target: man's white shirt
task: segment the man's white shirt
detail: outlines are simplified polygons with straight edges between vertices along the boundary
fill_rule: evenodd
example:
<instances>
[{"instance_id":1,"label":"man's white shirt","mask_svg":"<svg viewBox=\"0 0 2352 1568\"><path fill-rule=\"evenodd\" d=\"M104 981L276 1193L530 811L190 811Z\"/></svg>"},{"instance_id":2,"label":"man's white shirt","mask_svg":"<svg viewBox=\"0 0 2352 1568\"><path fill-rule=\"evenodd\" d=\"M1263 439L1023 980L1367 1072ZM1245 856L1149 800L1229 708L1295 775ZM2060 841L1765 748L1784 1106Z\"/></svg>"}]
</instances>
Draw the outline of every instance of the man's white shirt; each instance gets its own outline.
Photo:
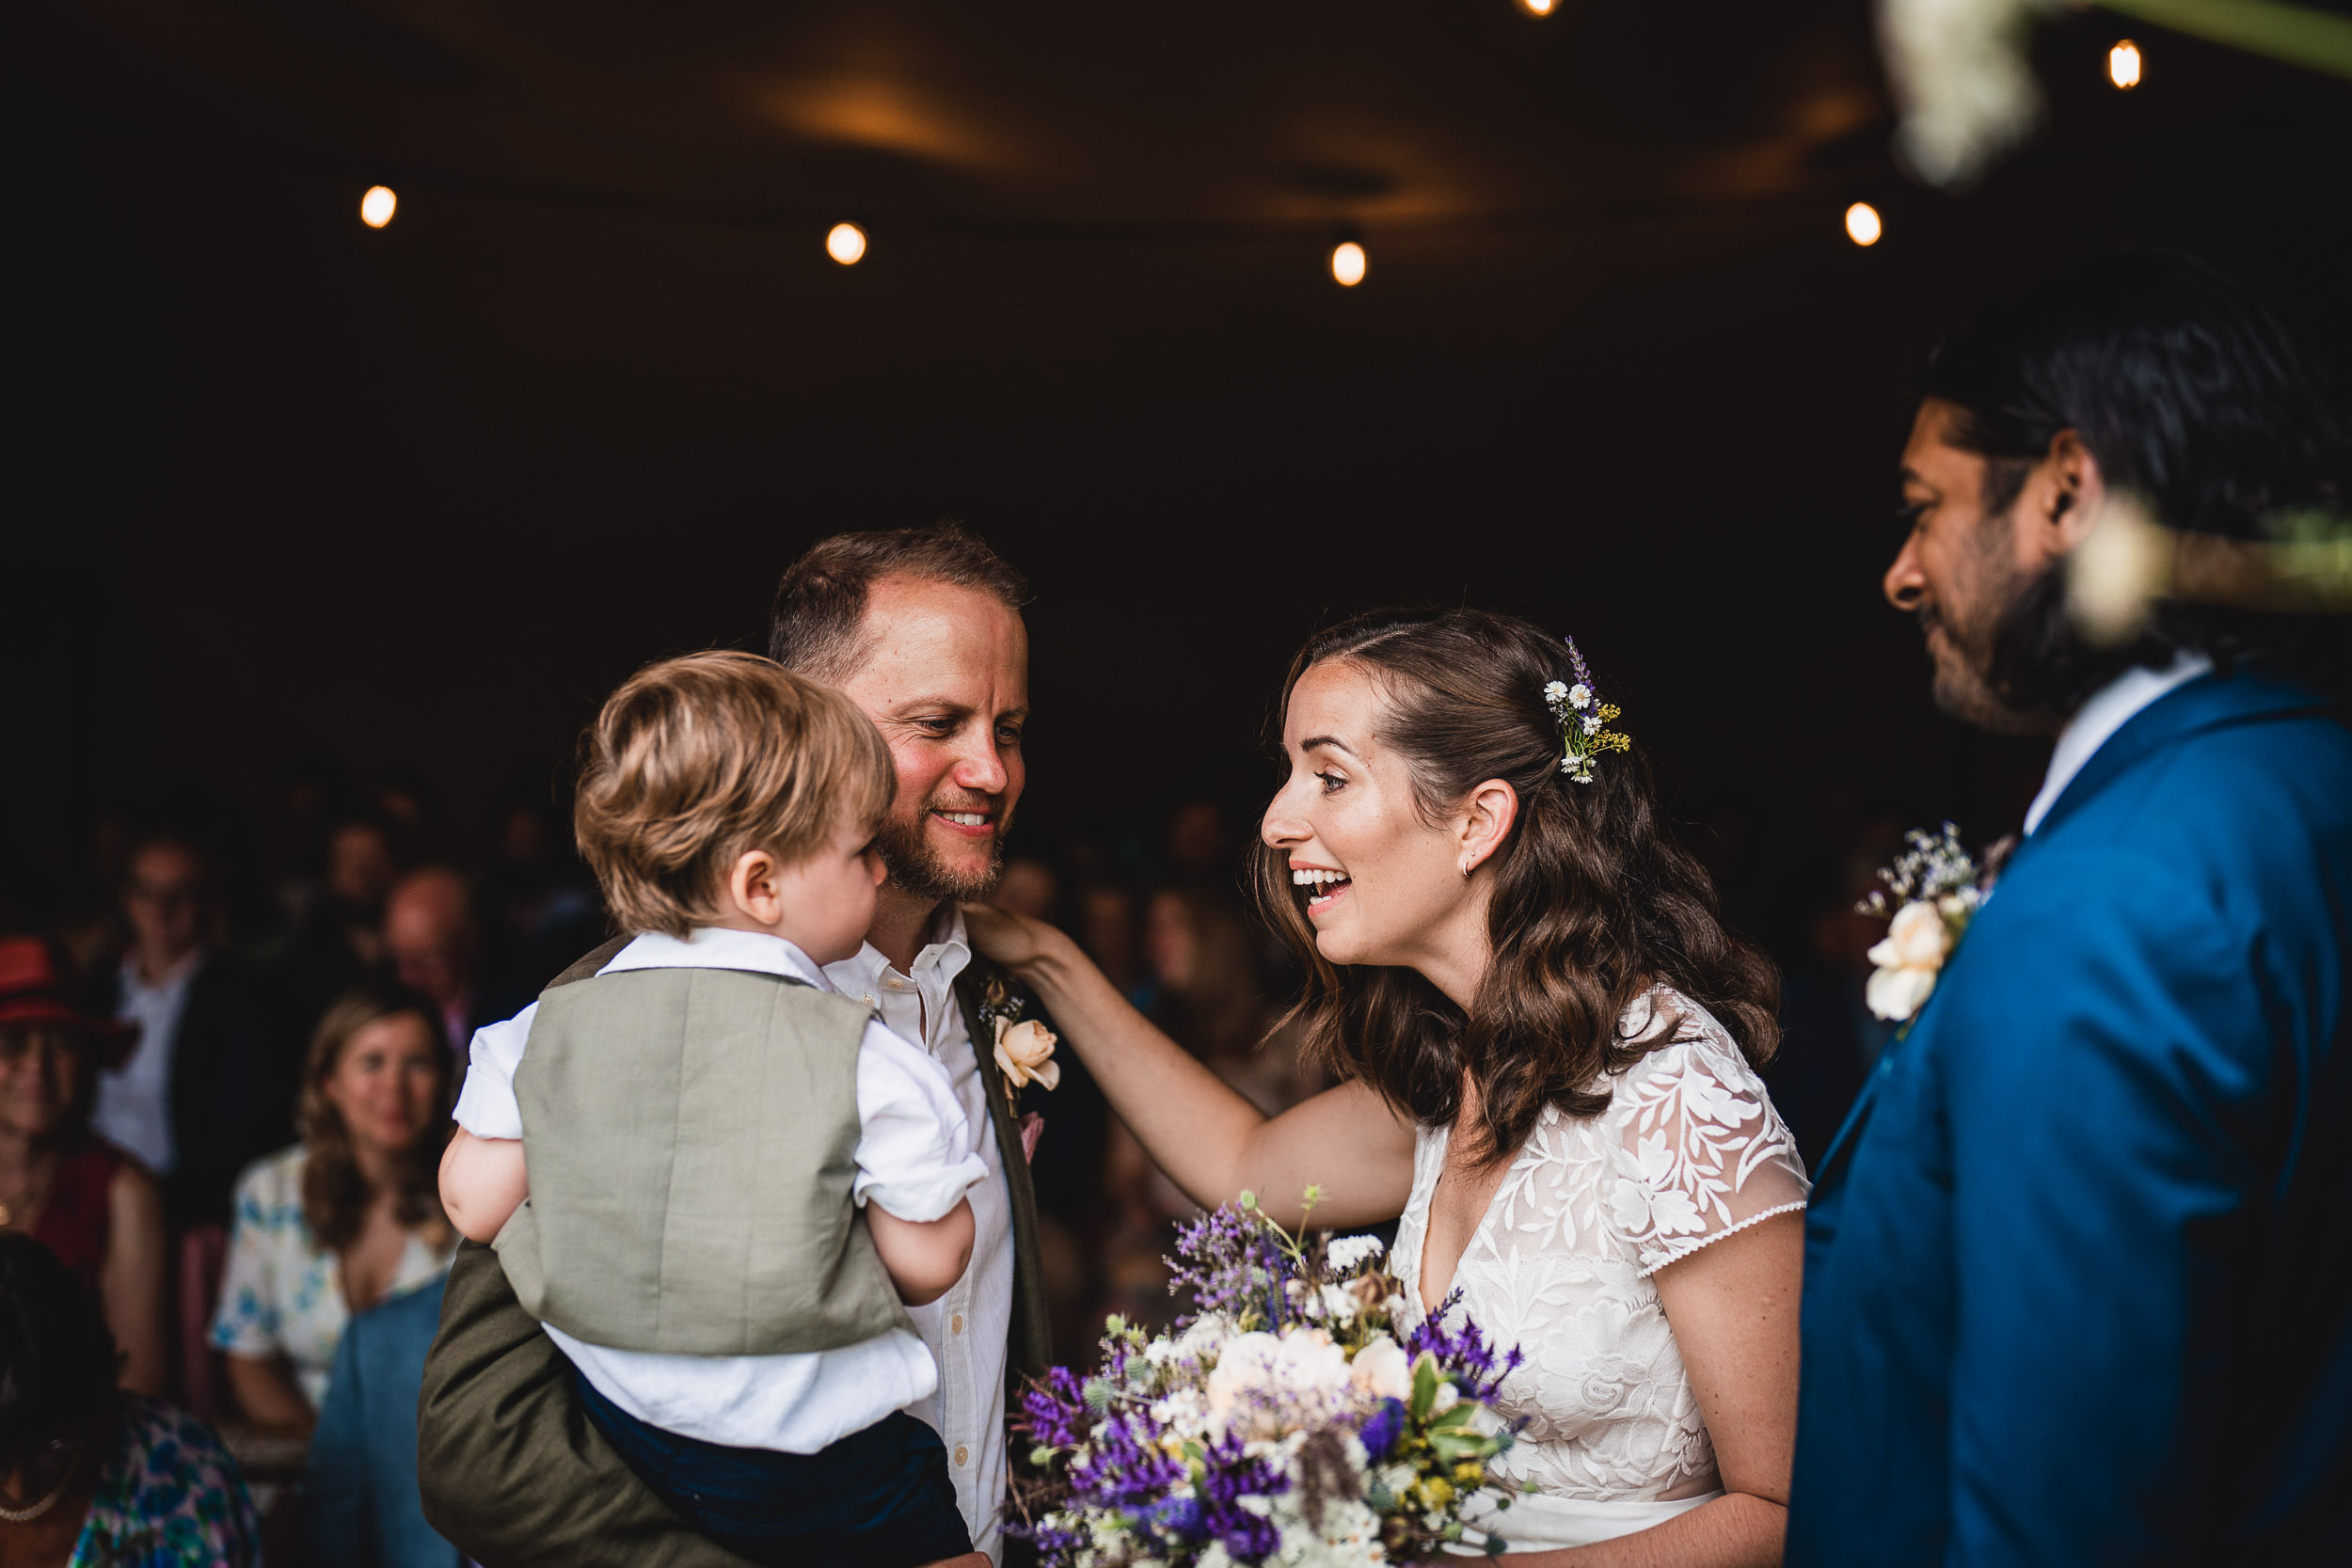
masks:
<instances>
[{"instance_id":1,"label":"man's white shirt","mask_svg":"<svg viewBox=\"0 0 2352 1568\"><path fill-rule=\"evenodd\" d=\"M988 1177L967 1194L977 1224L973 1259L961 1280L936 1303L909 1310L918 1332L937 1361L940 1381L934 1393L906 1407L940 1433L946 1449L951 1478L976 1547L1001 1561L1003 1547L996 1520L1007 1481L1006 1368L1012 1312L1014 1253L1006 1170L988 1111L985 1069L952 987L973 958L961 913L948 905L932 942L916 956L911 974L898 972L869 943L851 958L826 967L825 974L837 990L875 1006L893 1031L922 1044L946 1069Z\"/></svg>"},{"instance_id":2,"label":"man's white shirt","mask_svg":"<svg viewBox=\"0 0 2352 1568\"><path fill-rule=\"evenodd\" d=\"M199 948L152 985L142 979L135 956L125 956L120 968L120 1000L116 1016L139 1027L130 1057L118 1069L101 1072L91 1117L91 1127L110 1143L133 1154L159 1176L175 1170L177 1150L170 1109L170 1070L192 983L206 958Z\"/></svg>"},{"instance_id":3,"label":"man's white shirt","mask_svg":"<svg viewBox=\"0 0 2352 1568\"><path fill-rule=\"evenodd\" d=\"M586 1343L549 1324L546 1333L599 1392L628 1413L662 1430L725 1446L812 1453L934 1393L939 1376L922 1338L900 1328L852 1345L817 1353L743 1356L686 1356L621 1350ZM911 1221L930 1221L947 1213L985 1172L947 1075L933 1058L881 1023L869 1023L859 1050L856 1087L861 1125L853 1195ZM700 927L683 941L660 934L638 936L598 973L650 968L719 968L781 974L826 990L836 989L801 949L785 940L755 933ZM455 1120L477 1137L519 1138L523 1130L512 1079L526 1049L536 1003L514 1019L476 1032Z\"/></svg>"}]
</instances>

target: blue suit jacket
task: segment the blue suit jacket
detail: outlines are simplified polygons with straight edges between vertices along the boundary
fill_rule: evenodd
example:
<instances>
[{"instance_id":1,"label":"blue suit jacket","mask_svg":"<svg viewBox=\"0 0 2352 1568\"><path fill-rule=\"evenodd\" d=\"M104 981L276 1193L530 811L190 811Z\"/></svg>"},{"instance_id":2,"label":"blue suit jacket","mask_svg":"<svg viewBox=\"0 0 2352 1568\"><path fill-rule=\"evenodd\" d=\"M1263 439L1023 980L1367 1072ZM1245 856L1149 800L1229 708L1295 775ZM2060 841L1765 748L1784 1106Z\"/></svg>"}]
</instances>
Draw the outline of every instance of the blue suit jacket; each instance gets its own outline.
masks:
<instances>
[{"instance_id":1,"label":"blue suit jacket","mask_svg":"<svg viewBox=\"0 0 2352 1568\"><path fill-rule=\"evenodd\" d=\"M1801 1410L1788 1555L1789 1564L2316 1562L2352 1560L2352 1083L2345 988L2352 958L2352 737L2304 688L2246 669L2185 685L2137 715L2102 747L2014 857L1906 1039L1889 1050L1821 1166L1808 1221Z\"/></svg>"},{"instance_id":2,"label":"blue suit jacket","mask_svg":"<svg viewBox=\"0 0 2352 1568\"><path fill-rule=\"evenodd\" d=\"M460 1554L424 1521L418 1481L419 1401L425 1358L438 1327L445 1280L437 1278L429 1285L395 1297L352 1319L339 1346L306 1474L305 1523L314 1560L323 1568L458 1568Z\"/></svg>"}]
</instances>

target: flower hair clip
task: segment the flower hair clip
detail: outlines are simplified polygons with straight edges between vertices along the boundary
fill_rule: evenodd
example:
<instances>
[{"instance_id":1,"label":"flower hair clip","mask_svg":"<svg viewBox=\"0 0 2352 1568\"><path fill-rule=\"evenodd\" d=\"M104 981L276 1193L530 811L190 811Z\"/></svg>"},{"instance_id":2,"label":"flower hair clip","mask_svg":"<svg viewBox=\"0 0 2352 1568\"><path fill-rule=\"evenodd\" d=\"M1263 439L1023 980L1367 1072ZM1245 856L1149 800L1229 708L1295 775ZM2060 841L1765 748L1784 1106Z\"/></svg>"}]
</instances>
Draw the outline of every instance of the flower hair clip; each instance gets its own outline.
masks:
<instances>
[{"instance_id":1,"label":"flower hair clip","mask_svg":"<svg viewBox=\"0 0 2352 1568\"><path fill-rule=\"evenodd\" d=\"M1547 684L1543 693L1547 707L1561 726L1564 753L1559 769L1578 784L1592 783L1592 764L1600 753L1629 752L1631 743L1629 735L1606 727L1621 711L1615 705L1597 702L1589 669L1572 638L1565 642L1575 683L1555 680Z\"/></svg>"}]
</instances>

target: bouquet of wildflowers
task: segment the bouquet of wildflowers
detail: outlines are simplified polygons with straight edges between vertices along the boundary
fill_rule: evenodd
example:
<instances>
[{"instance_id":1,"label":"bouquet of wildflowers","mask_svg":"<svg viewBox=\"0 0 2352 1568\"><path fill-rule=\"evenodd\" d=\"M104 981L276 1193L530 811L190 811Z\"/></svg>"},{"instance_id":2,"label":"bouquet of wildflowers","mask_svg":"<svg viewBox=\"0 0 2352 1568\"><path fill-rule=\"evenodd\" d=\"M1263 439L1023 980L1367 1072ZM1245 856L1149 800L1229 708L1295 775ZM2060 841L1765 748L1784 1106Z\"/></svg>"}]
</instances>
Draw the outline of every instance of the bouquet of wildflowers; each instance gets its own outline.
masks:
<instances>
[{"instance_id":1,"label":"bouquet of wildflowers","mask_svg":"<svg viewBox=\"0 0 2352 1568\"><path fill-rule=\"evenodd\" d=\"M1396 1327L1408 1288L1385 1267L1378 1239L1286 1232L1246 1194L1181 1231L1175 1285L1192 1287L1199 1312L1155 1338L1113 1318L1091 1377L1057 1367L1023 1398L1034 1480L1016 1481L1010 1533L1032 1541L1049 1568L1226 1568L1226 1564L1362 1565L1430 1558L1464 1536L1463 1512L1475 1497L1507 1507L1508 1496L1488 1486L1487 1464L1511 1442L1491 1398L1521 1355L1498 1354L1465 1317L1447 1326L1459 1292L1408 1332Z\"/></svg>"}]
</instances>

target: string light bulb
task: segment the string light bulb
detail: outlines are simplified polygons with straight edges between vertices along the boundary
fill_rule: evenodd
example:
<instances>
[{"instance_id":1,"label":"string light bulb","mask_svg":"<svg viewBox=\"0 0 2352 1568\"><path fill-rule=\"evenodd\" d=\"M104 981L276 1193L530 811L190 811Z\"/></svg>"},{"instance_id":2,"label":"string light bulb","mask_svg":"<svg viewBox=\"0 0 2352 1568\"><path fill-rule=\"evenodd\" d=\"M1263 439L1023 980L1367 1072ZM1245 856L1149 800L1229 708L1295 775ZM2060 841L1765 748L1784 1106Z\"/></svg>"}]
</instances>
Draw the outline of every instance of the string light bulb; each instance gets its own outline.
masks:
<instances>
[{"instance_id":1,"label":"string light bulb","mask_svg":"<svg viewBox=\"0 0 2352 1568\"><path fill-rule=\"evenodd\" d=\"M1858 246L1867 247L1877 244L1883 234L1883 221L1877 210L1868 202L1855 201L1845 211L1844 228L1851 240Z\"/></svg>"},{"instance_id":2,"label":"string light bulb","mask_svg":"<svg viewBox=\"0 0 2352 1568\"><path fill-rule=\"evenodd\" d=\"M396 192L387 186L379 184L369 188L363 196L359 208L362 222L371 229L382 230L392 220L397 207Z\"/></svg>"},{"instance_id":3,"label":"string light bulb","mask_svg":"<svg viewBox=\"0 0 2352 1568\"><path fill-rule=\"evenodd\" d=\"M835 224L827 234L825 245L828 255L842 266L855 265L863 259L867 247L867 238L862 228L855 223L843 222Z\"/></svg>"},{"instance_id":4,"label":"string light bulb","mask_svg":"<svg viewBox=\"0 0 2352 1568\"><path fill-rule=\"evenodd\" d=\"M1538 17L1549 16L1554 9L1558 0L1518 0L1521 8L1530 14Z\"/></svg>"},{"instance_id":5,"label":"string light bulb","mask_svg":"<svg viewBox=\"0 0 2352 1568\"><path fill-rule=\"evenodd\" d=\"M2127 39L2115 42L2107 54L2107 76L2117 89L2127 90L2139 86L2142 76L2142 57L2140 50L2134 40Z\"/></svg>"},{"instance_id":6,"label":"string light bulb","mask_svg":"<svg viewBox=\"0 0 2352 1568\"><path fill-rule=\"evenodd\" d=\"M1329 266L1332 277L1343 287L1353 288L1364 280L1368 268L1368 259L1363 246L1353 239L1337 244L1330 254Z\"/></svg>"}]
</instances>

